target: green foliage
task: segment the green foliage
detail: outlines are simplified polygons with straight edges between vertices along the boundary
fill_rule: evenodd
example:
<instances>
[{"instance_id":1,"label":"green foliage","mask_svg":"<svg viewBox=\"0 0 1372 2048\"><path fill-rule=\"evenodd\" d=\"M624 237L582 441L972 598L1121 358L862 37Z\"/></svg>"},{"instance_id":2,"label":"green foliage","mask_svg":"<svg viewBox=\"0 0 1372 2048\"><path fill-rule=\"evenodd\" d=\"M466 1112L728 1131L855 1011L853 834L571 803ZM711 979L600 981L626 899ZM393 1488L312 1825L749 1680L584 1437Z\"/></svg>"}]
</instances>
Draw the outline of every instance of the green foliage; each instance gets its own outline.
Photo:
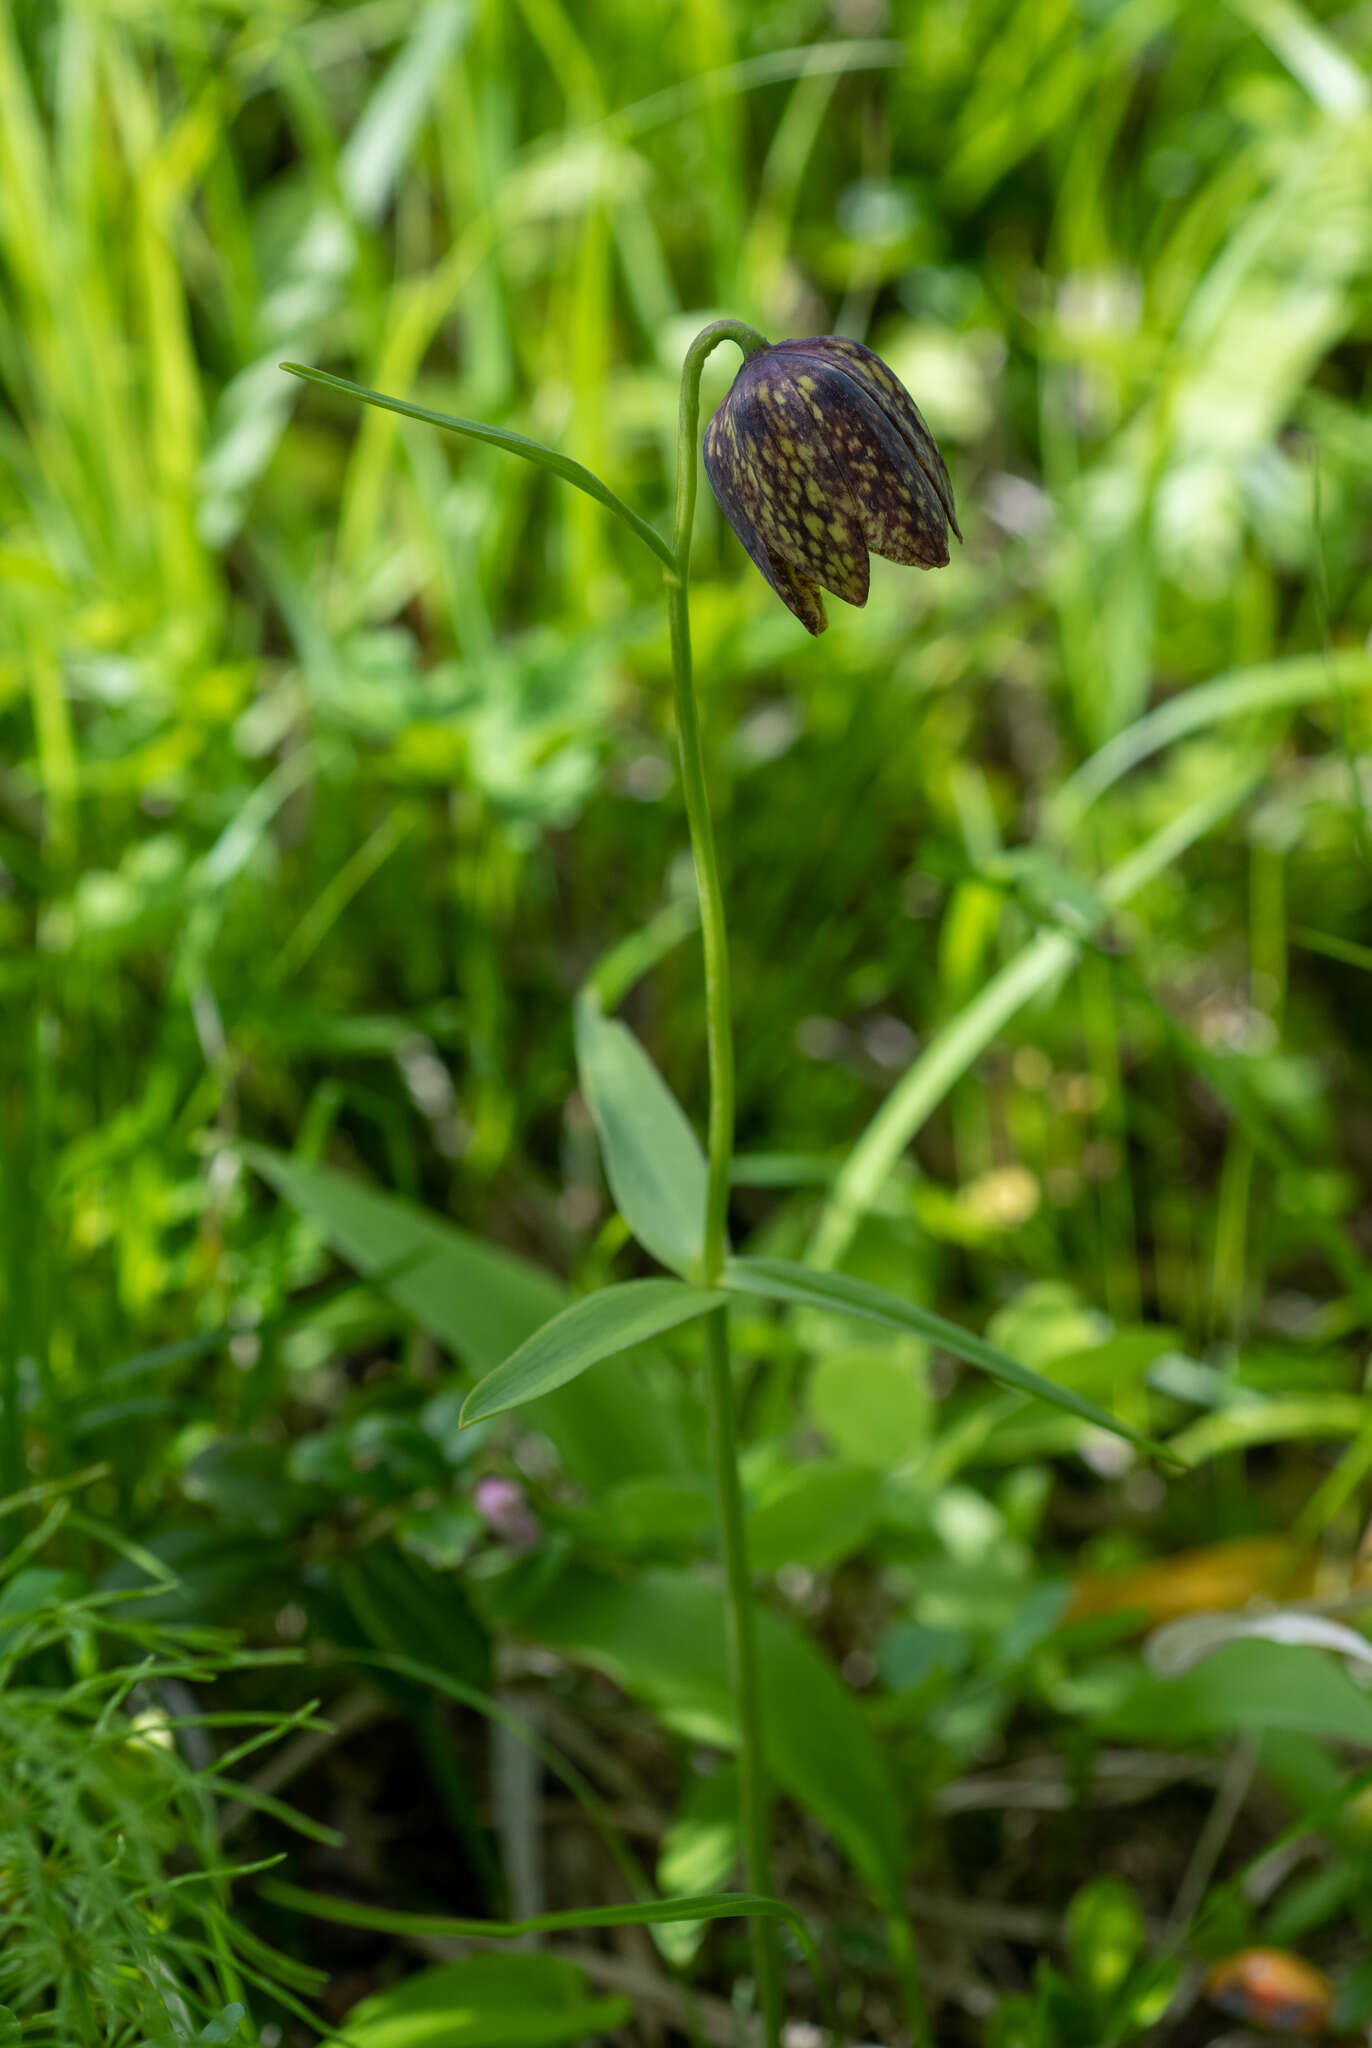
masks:
<instances>
[{"instance_id":1,"label":"green foliage","mask_svg":"<svg viewBox=\"0 0 1372 2048\"><path fill-rule=\"evenodd\" d=\"M1068 1904L1064 1929L1069 1968L1066 1973L1040 1964L1033 1994L1005 2001L997 2012L989 2037L994 2048L1109 2048L1147 2033L1164 2015L1176 1989L1179 1973L1175 1965L1146 1962L1147 1932L1137 1897L1128 1885L1115 1878L1101 1878L1083 1887Z\"/></svg>"},{"instance_id":2,"label":"green foliage","mask_svg":"<svg viewBox=\"0 0 1372 2048\"><path fill-rule=\"evenodd\" d=\"M609 1672L628 1690L646 1699L667 1724L694 1740L731 1748L738 1738L718 1593L698 1577L655 1570L624 1584L587 1573L569 1573L520 1615L520 1626L542 1643L568 1651ZM816 1815L838 1840L882 1904L896 1910L909 1855L888 1764L855 1703L807 1639L779 1617L761 1615L759 1646L768 1762L779 1784Z\"/></svg>"},{"instance_id":3,"label":"green foliage","mask_svg":"<svg viewBox=\"0 0 1372 2048\"><path fill-rule=\"evenodd\" d=\"M480 1956L419 1972L393 1988L360 2002L348 2016L347 2048L555 2048L621 2027L632 2012L627 1999L588 1997L581 1972L551 1957Z\"/></svg>"},{"instance_id":4,"label":"green foliage","mask_svg":"<svg viewBox=\"0 0 1372 2048\"><path fill-rule=\"evenodd\" d=\"M57 1551L64 1522L80 1533L93 1568L113 1540L70 1508L70 1497L40 1489L0 1505L10 1526L26 1506L47 1508L31 1538L13 1549L0 1600L0 1856L4 1895L0 1981L11 2038L77 2048L137 2039L152 2044L237 2040L245 2006L235 1995L245 1982L293 2005L292 1989L317 1990L323 1979L252 1941L236 1924L230 1886L241 1870L222 1854L214 1823L217 1796L254 1796L229 1775L235 1763L292 1730L319 1726L310 1712L216 1712L199 1703L230 1675L260 1671L269 1660L239 1651L229 1636L204 1629L176 1629L149 1619L139 1591L102 1592L85 1571L24 1561ZM151 1560L143 1560L143 1585L158 1576ZM236 1731L218 1753L215 1740Z\"/></svg>"},{"instance_id":5,"label":"green foliage","mask_svg":"<svg viewBox=\"0 0 1372 2048\"><path fill-rule=\"evenodd\" d=\"M939 2043L1129 2044L1155 2025L1181 1967L1253 1943L1299 1944L1332 1973L1348 2026L1367 2024L1366 1691L1337 1649L1247 1635L1163 1676L1136 1639L1182 1611L1355 1599L1372 1455L1370 1045L1372 31L1365 11L1325 4L892 0L891 7L466 0L188 0L162 8L14 0L0 37L0 1494L96 1476L59 1528L45 1492L7 1516L0 1645L4 1903L0 2001L24 2042L306 2041L296 2004L359 2041L458 2025L634 2028L618 1990L556 1954L430 1963L403 1931L307 1919L234 1870L282 1855L302 1887L419 1918L515 1924L531 1834L550 1912L737 1883L731 1715L697 1324L684 1319L567 1380L463 1430L472 1389L559 1319L696 1296L703 1089L702 1004L659 589L682 347L722 308L777 336L862 333L907 381L948 459L968 546L936 577L874 566L870 600L811 646L701 497L693 621L733 940L740 1141L727 1289L786 1876L836 1976L845 2035L893 2038L918 1936ZM659 1927L660 1952L718 1998L747 1973L739 1925L700 1916ZM269 1761L236 1751L276 1730L311 1835L290 1824ZM686 2011L643 1936L644 2021ZM1159 1442L1191 1468L1146 1465L1128 1446ZM721 400L734 366L712 359L702 407ZM823 2017L798 1963L789 2009Z\"/></svg>"},{"instance_id":6,"label":"green foliage","mask_svg":"<svg viewBox=\"0 0 1372 2048\"><path fill-rule=\"evenodd\" d=\"M490 1372L564 1303L558 1283L529 1262L484 1243L414 1206L362 1186L340 1173L254 1152L254 1162L320 1230L327 1241L366 1272L386 1276L386 1292L476 1373ZM639 1368L598 1373L571 1398L555 1390L545 1393L533 1419L551 1435L566 1466L583 1484L601 1484L644 1471L680 1469L684 1455L673 1431L671 1404L659 1379Z\"/></svg>"}]
</instances>

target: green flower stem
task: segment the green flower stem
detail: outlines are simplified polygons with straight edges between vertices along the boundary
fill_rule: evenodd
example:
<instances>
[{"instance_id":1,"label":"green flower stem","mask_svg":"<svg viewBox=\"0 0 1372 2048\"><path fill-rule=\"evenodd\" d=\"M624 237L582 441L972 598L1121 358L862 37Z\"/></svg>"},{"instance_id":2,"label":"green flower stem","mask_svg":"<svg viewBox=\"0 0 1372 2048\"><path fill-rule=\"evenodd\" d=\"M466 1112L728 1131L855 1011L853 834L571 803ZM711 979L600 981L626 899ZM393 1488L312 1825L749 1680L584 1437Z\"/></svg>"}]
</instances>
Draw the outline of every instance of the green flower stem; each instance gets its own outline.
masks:
<instances>
[{"instance_id":1,"label":"green flower stem","mask_svg":"<svg viewBox=\"0 0 1372 2048\"><path fill-rule=\"evenodd\" d=\"M738 1464L738 1439L726 1309L709 1314L704 1323L712 1445L726 1568L730 1663L739 1729L739 1806L748 1888L766 1897L774 1894L771 1849L771 1797L766 1767L753 1612L753 1599ZM750 1922L750 1941L767 2048L779 2048L783 2015L781 1967L774 1922L760 1919Z\"/></svg>"},{"instance_id":2,"label":"green flower stem","mask_svg":"<svg viewBox=\"0 0 1372 2048\"><path fill-rule=\"evenodd\" d=\"M705 358L720 341L734 340L747 356L765 346L762 337L740 323L723 320L705 328L691 344L683 364L677 454L677 503L673 545L674 567L666 572L677 721L684 791L700 904L705 973L710 1094L708 1141L709 1172L703 1279L708 1286L718 1278L726 1253L726 1220L734 1118L734 1091L730 980L726 928L693 682L689 621L689 560L698 483L699 383Z\"/></svg>"},{"instance_id":3,"label":"green flower stem","mask_svg":"<svg viewBox=\"0 0 1372 2048\"><path fill-rule=\"evenodd\" d=\"M685 801L699 898L704 962L710 1095L708 1126L708 1191L702 1281L711 1286L719 1276L727 1253L726 1222L734 1121L734 1072L727 934L692 673L688 598L690 549L698 482L699 386L703 361L720 341L734 341L746 356L765 346L762 337L740 323L722 320L704 329L690 346L683 365L679 422L674 567L666 572L678 735ZM726 1570L731 1667L739 1726L740 1807L748 1883L753 1892L771 1895L770 1801L764 1758L752 1594L738 1463L738 1440L726 1310L717 1310L704 1319L712 1441ZM777 2048L782 2018L781 1971L774 1924L756 1919L749 1930L768 2048Z\"/></svg>"}]
</instances>

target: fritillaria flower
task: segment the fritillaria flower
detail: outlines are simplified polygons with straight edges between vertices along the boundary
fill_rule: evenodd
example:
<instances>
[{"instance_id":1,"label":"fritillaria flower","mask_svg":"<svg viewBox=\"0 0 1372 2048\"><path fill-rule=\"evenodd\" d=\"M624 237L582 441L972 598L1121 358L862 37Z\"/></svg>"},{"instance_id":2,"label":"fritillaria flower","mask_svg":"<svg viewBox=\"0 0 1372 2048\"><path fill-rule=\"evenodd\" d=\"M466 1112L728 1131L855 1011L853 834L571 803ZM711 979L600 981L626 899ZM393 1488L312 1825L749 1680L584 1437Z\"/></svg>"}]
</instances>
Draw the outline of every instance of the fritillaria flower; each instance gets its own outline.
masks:
<instances>
[{"instance_id":1,"label":"fritillaria flower","mask_svg":"<svg viewBox=\"0 0 1372 2048\"><path fill-rule=\"evenodd\" d=\"M705 469L724 514L765 579L813 635L827 626L820 586L856 606L865 605L869 585L869 551L901 564L935 569L949 562L948 528L961 540L947 468L924 421L906 389L876 354L856 341L830 335L766 345L747 357L705 432Z\"/></svg>"}]
</instances>

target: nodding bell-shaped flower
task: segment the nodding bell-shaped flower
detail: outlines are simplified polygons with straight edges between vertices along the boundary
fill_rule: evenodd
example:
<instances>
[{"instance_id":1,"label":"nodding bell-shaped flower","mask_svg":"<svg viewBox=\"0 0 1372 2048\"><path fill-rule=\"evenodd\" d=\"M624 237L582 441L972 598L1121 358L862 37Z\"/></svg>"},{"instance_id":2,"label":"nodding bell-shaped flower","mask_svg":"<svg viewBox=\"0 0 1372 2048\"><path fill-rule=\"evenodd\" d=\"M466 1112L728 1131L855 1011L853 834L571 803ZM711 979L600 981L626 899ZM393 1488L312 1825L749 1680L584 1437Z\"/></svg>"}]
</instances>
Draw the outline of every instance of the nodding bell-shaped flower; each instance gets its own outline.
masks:
<instances>
[{"instance_id":1,"label":"nodding bell-shaped flower","mask_svg":"<svg viewBox=\"0 0 1372 2048\"><path fill-rule=\"evenodd\" d=\"M763 576L811 634L820 634L827 623L818 585L857 607L866 604L869 585L869 550L898 563L936 569L949 562L948 528L961 540L947 469L925 422L905 388L877 355L860 343L832 335L765 345L747 357L705 432L704 459L709 480L725 516Z\"/></svg>"}]
</instances>

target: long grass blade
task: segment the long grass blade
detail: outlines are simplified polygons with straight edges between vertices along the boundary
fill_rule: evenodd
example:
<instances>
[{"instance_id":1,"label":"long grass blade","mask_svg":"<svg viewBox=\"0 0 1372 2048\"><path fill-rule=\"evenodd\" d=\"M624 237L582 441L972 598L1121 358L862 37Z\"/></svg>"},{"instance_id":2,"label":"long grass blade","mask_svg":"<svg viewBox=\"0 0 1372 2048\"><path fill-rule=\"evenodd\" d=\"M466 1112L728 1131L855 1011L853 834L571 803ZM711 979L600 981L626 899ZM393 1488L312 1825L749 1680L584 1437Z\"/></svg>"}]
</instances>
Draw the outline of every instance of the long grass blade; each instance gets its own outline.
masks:
<instances>
[{"instance_id":1,"label":"long grass blade","mask_svg":"<svg viewBox=\"0 0 1372 2048\"><path fill-rule=\"evenodd\" d=\"M835 1182L807 1250L810 1264L837 1265L863 1216L868 1213L907 1146L947 1094L1010 1019L1035 995L1048 987L1077 960L1088 933L1080 939L1061 931L1043 932L993 976L975 1000L933 1038L902 1076L853 1148ZM1098 884L1102 902L1117 909L1236 808L1254 784L1254 772L1249 771L1194 803L1164 826Z\"/></svg>"},{"instance_id":2,"label":"long grass blade","mask_svg":"<svg viewBox=\"0 0 1372 2048\"><path fill-rule=\"evenodd\" d=\"M518 1921L483 1920L416 1914L375 1907L304 1890L279 1880L267 1879L260 1888L264 1897L288 1909L347 1926L411 1937L515 1940L526 1935L605 1927L678 1924L690 1921L761 1918L779 1921L790 1930L827 2002L826 1979L812 1938L801 1915L781 1900L754 1894L708 1894L542 1914Z\"/></svg>"}]
</instances>

